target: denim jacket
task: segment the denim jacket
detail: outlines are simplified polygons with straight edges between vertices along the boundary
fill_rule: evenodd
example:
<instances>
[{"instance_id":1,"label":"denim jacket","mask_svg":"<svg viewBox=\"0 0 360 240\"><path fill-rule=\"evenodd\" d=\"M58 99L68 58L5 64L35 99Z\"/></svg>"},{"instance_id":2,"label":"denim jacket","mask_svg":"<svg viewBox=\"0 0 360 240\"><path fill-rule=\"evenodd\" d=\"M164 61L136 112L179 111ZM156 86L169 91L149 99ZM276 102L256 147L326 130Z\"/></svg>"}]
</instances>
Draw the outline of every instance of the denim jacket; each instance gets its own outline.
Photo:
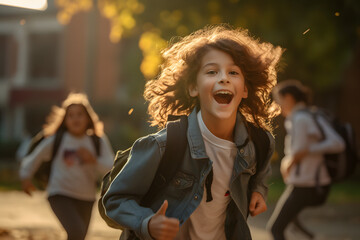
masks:
<instances>
[{"instance_id":1,"label":"denim jacket","mask_svg":"<svg viewBox=\"0 0 360 240\"><path fill-rule=\"evenodd\" d=\"M165 216L179 219L181 225L185 222L199 205L203 196L205 180L212 168L212 161L208 158L198 123L196 109L188 117L188 128L187 132L188 146L182 164L172 180L155 199L149 208L139 206L140 199L145 195L151 184L166 146L166 129L139 139L133 145L128 162L114 180L102 199L105 207L107 216L124 229L120 239L152 239L148 231L148 222L166 198L169 204ZM267 193L266 178L270 173L270 159L274 150L274 140L269 132L270 146L266 166L261 172L256 172L255 148L252 142L245 143L248 136L243 117L238 113L235 129L234 143L238 146L238 151L234 161L234 165L230 183L230 195L232 199L227 208L225 227L226 239L252 239L247 222L249 198L252 192L257 191L266 199ZM250 177L253 184L249 185Z\"/></svg>"}]
</instances>

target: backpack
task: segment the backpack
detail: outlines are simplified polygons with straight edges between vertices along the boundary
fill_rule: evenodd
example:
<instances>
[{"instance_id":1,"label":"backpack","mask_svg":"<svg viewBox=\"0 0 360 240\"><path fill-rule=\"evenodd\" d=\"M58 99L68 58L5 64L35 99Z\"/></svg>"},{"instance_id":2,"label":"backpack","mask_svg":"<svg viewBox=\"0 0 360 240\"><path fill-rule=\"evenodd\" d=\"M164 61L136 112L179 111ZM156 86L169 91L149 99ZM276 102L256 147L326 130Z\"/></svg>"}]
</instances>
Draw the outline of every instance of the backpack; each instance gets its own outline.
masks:
<instances>
[{"instance_id":1,"label":"backpack","mask_svg":"<svg viewBox=\"0 0 360 240\"><path fill-rule=\"evenodd\" d=\"M180 116L178 120L170 121L176 118L175 116L171 116L168 120L166 131L167 131L167 142L164 154L161 160L153 181L149 189L142 199L140 205L143 206L149 207L153 199L161 190L165 186L169 183L179 167L184 156L187 144L187 139L186 132L188 123L187 120L187 116ZM101 183L100 194L100 198L98 202L98 209L101 216L110 227L123 229L106 215L103 203L103 196L107 191L115 177L119 174L127 162L131 151L131 147L123 151L117 151L112 169L107 173L105 175Z\"/></svg>"},{"instance_id":2,"label":"backpack","mask_svg":"<svg viewBox=\"0 0 360 240\"><path fill-rule=\"evenodd\" d=\"M149 207L156 196L171 180L180 166L185 154L186 148L188 143L186 134L187 132L188 121L187 116L180 116L180 120L172 121L179 116L169 116L167 127L167 142L164 154L161 160L153 181L149 189L142 199L140 205L145 207ZM106 215L105 207L103 204L103 198L115 177L119 174L127 162L131 149L131 147L123 151L119 150L116 154L113 167L103 178L100 190L100 197L98 203L98 208L100 215L110 227L124 230L120 225L115 222ZM257 167L257 171L265 166L266 159L270 146L270 141L265 131L250 124L249 125L249 134L255 144L256 156L260 163ZM248 138L244 144L245 146L248 142Z\"/></svg>"},{"instance_id":3,"label":"backpack","mask_svg":"<svg viewBox=\"0 0 360 240\"><path fill-rule=\"evenodd\" d=\"M61 129L55 133L55 138L51 155L51 158L47 161L43 161L35 172L33 176L33 181L37 188L41 190L42 190L46 189L50 176L51 172L51 168L53 160L56 155L58 150L61 143L62 138L64 134L65 130ZM26 155L28 155L46 138L43 131L40 131L39 133L34 136L31 140L28 151ZM100 139L97 135L93 134L91 137L93 141L95 148L97 156L99 156L100 152Z\"/></svg>"},{"instance_id":4,"label":"backpack","mask_svg":"<svg viewBox=\"0 0 360 240\"><path fill-rule=\"evenodd\" d=\"M323 117L337 133L343 140L345 144L345 150L339 153L324 154L324 158L326 167L332 182L338 182L346 179L352 175L355 171L357 165L359 161L359 157L357 151L355 135L355 131L350 123L341 121L334 116L322 109L312 108L305 110L310 113L322 136L323 141L326 137L323 128L319 122L318 119L319 116Z\"/></svg>"}]
</instances>

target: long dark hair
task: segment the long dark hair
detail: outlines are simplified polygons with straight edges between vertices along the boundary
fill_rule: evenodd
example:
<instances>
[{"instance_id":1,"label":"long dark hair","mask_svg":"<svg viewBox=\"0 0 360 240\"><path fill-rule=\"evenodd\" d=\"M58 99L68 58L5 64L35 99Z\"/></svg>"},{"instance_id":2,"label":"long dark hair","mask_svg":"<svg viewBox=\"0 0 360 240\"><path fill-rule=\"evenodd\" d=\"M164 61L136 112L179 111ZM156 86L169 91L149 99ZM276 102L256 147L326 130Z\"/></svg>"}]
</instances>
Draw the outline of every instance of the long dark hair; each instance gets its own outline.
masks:
<instances>
[{"instance_id":1,"label":"long dark hair","mask_svg":"<svg viewBox=\"0 0 360 240\"><path fill-rule=\"evenodd\" d=\"M87 130L87 134L91 135L95 134L100 137L103 135L103 123L100 121L98 116L93 109L90 104L87 97L85 93L70 93L66 99L62 103L61 107L55 106L52 107L51 111L46 120L46 122L43 128L44 134L45 136L49 136L54 134L60 130L66 130L65 119L67 113L68 107L75 105L79 105L83 106L87 115L89 119L89 124Z\"/></svg>"}]
</instances>

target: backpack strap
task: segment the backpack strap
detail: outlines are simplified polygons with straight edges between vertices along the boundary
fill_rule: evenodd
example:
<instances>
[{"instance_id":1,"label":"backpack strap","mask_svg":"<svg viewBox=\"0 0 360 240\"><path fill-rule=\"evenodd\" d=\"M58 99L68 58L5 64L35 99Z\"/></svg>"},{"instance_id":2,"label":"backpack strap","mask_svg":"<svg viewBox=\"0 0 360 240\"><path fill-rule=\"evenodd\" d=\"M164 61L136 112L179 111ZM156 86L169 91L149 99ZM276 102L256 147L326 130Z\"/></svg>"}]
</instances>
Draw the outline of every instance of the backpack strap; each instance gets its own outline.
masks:
<instances>
[{"instance_id":1,"label":"backpack strap","mask_svg":"<svg viewBox=\"0 0 360 240\"><path fill-rule=\"evenodd\" d=\"M261 128L256 126L249 122L248 123L248 132L250 140L252 140L254 144L256 157L257 164L256 165L256 174L252 177L250 179L248 186L249 191L248 192L248 199L250 202L251 196L251 188L252 190L255 183L254 180L255 180L254 176L258 175L257 174L265 169L267 161L267 157L270 149L270 141L268 136L266 132ZM247 141L244 143L247 144Z\"/></svg>"},{"instance_id":2,"label":"backpack strap","mask_svg":"<svg viewBox=\"0 0 360 240\"><path fill-rule=\"evenodd\" d=\"M93 142L95 149L97 157L98 156L100 156L100 137L95 134L94 134L90 136Z\"/></svg>"},{"instance_id":3,"label":"backpack strap","mask_svg":"<svg viewBox=\"0 0 360 240\"><path fill-rule=\"evenodd\" d=\"M59 147L61 143L62 138L65 132L65 130L59 129L55 134L55 139L54 141L52 153L50 161L52 161L55 157L59 148ZM90 136L93 142L97 156L101 155L100 154L100 138L96 135L94 134Z\"/></svg>"},{"instance_id":4,"label":"backpack strap","mask_svg":"<svg viewBox=\"0 0 360 240\"><path fill-rule=\"evenodd\" d=\"M261 171L265 167L268 153L270 149L270 141L268 136L266 132L261 128L257 127L251 123L248 123L249 129L248 128L250 137L254 144L255 148L257 164L256 168L257 172Z\"/></svg>"},{"instance_id":5,"label":"backpack strap","mask_svg":"<svg viewBox=\"0 0 360 240\"><path fill-rule=\"evenodd\" d=\"M52 152L50 162L52 162L56 155L58 150L61 143L61 141L65 131L61 129L59 129L55 134L55 140L54 140Z\"/></svg>"},{"instance_id":6,"label":"backpack strap","mask_svg":"<svg viewBox=\"0 0 360 240\"><path fill-rule=\"evenodd\" d=\"M153 181L148 191L141 201L141 206L149 206L154 198L161 190L165 186L170 182L179 168L183 160L188 143L187 140L187 131L188 121L187 116L180 116L178 120L168 122L167 127L167 138L165 151L163 156L161 160Z\"/></svg>"},{"instance_id":7,"label":"backpack strap","mask_svg":"<svg viewBox=\"0 0 360 240\"><path fill-rule=\"evenodd\" d=\"M44 140L45 137L44 134L43 130L42 130L36 134L31 140L29 147L27 151L26 156L30 154L39 144L42 140Z\"/></svg>"}]
</instances>

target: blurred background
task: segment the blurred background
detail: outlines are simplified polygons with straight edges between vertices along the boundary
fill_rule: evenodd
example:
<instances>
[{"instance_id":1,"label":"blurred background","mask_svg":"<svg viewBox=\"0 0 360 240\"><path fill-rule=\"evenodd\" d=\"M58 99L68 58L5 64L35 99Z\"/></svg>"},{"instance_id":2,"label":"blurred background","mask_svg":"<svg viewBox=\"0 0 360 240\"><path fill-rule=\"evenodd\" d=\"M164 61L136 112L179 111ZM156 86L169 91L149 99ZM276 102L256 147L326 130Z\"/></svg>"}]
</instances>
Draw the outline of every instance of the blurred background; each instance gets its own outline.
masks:
<instances>
[{"instance_id":1,"label":"blurred background","mask_svg":"<svg viewBox=\"0 0 360 240\"><path fill-rule=\"evenodd\" d=\"M59 105L69 92L83 92L87 94L92 105L105 125L105 131L111 142L114 150L129 148L134 140L157 129L149 127L146 103L142 97L145 81L157 76L161 60L159 53L173 37L186 35L208 24L228 23L236 27L246 28L261 41L267 41L286 49L280 64L278 81L290 78L298 79L311 88L314 94L313 99L315 104L328 110L343 120L351 123L359 139L360 130L360 0L304 0L300 1L278 0L183 0L179 1L159 0L0 0L0 193L20 189L17 173L19 164L17 150L40 130L52 106ZM317 230L321 229L325 233L332 231L332 235L341 237L330 239L359 239L360 231L356 225L360 223L360 213L353 210L360 207L359 168L349 180L334 185L329 200L332 208L326 207L307 218ZM269 181L270 187L269 196L270 210L284 188L279 172L279 163L283 155L283 117L275 119L276 152L273 158L273 175ZM251 224L264 230L269 210L260 221ZM16 208L21 205L12 200L5 200L2 205L9 206L13 202ZM22 3L26 8L14 7L15 3ZM318 222L326 223L318 228Z\"/></svg>"},{"instance_id":2,"label":"blurred background","mask_svg":"<svg viewBox=\"0 0 360 240\"><path fill-rule=\"evenodd\" d=\"M360 0L337 0L299 1L275 0L271 1L259 0L185 0L179 1L157 0L32 0L33 6L22 8L4 5L5 0L0 0L0 138L1 188L10 188L16 176L9 168L17 169L16 152L21 143L39 132L52 105L59 105L69 92L78 91L87 93L91 103L105 125L105 130L115 150L127 148L139 137L156 130L149 127L146 104L142 96L145 81L157 76L161 59L158 54L174 36L184 36L208 24L226 23L247 29L262 41L268 41L286 49L280 64L279 81L291 78L299 79L314 91L314 103L329 110L341 119L352 124L358 136L360 136ZM282 120L280 116L275 122L276 130L277 149L274 159L274 186L282 187L278 172L278 165L282 155L284 130ZM352 196L352 201L360 201L358 174L346 185L341 185L338 189ZM37 2L44 2L40 7L35 6Z\"/></svg>"}]
</instances>

